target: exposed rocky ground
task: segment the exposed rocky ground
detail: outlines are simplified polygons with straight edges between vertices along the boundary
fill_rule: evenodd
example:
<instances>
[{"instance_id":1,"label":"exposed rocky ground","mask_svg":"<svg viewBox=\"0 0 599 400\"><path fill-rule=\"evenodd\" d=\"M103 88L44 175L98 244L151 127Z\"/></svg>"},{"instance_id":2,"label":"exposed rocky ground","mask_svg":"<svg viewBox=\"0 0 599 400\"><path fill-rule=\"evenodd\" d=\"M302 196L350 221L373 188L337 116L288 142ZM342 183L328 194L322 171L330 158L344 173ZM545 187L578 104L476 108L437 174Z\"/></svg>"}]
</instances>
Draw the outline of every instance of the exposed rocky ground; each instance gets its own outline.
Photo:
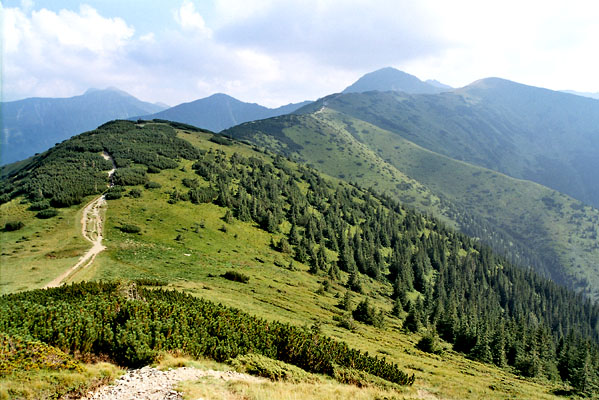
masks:
<instances>
[{"instance_id":1,"label":"exposed rocky ground","mask_svg":"<svg viewBox=\"0 0 599 400\"><path fill-rule=\"evenodd\" d=\"M226 380L230 380L260 382L264 381L264 379L241 373L230 371L203 370L194 368L184 367L163 371L150 367L143 368L129 371L119 379L112 385L105 386L94 392L89 393L81 400L178 400L183 399L182 395L174 389L180 381L191 380L196 380L204 377L208 377Z\"/></svg>"}]
</instances>

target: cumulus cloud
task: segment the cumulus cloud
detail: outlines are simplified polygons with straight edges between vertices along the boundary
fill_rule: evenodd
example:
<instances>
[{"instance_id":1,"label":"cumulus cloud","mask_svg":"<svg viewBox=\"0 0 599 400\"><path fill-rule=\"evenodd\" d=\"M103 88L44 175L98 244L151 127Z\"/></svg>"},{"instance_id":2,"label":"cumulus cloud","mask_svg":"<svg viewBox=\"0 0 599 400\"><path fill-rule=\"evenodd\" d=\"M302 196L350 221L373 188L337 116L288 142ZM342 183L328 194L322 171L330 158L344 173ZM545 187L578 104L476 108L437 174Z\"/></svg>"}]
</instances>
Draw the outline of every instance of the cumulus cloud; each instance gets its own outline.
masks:
<instances>
[{"instance_id":1,"label":"cumulus cloud","mask_svg":"<svg viewBox=\"0 0 599 400\"><path fill-rule=\"evenodd\" d=\"M209 37L212 35L212 31L207 26L201 14L195 10L195 5L191 1L185 0L180 7L173 12L175 20L185 31L194 31L202 36Z\"/></svg>"},{"instance_id":2,"label":"cumulus cloud","mask_svg":"<svg viewBox=\"0 0 599 400\"><path fill-rule=\"evenodd\" d=\"M90 79L90 72L111 64L110 59L118 58L133 35L135 31L120 18L107 18L100 16L96 10L89 6L83 5L78 12L63 10L57 13L44 9L27 14L19 8L3 8L4 19L3 32L4 40L3 55L5 59L4 68L4 91L9 94L30 93L39 96L58 96L71 94L78 79Z\"/></svg>"},{"instance_id":3,"label":"cumulus cloud","mask_svg":"<svg viewBox=\"0 0 599 400\"><path fill-rule=\"evenodd\" d=\"M78 11L68 10L52 11L45 9L29 12L16 8L6 8L4 28L5 46L4 92L7 100L36 96L45 97L62 97L80 94L90 87L116 86L142 99L176 104L211 95L216 92L224 92L245 101L259 102L271 106L320 96L343 87L348 81L339 81L346 74L321 71L314 77L313 72L321 69L320 63L292 54L278 54L254 47L223 42L215 39L194 4L186 0L170 12L176 28L136 35L134 27L120 18L106 18L91 6L82 6Z\"/></svg>"},{"instance_id":4,"label":"cumulus cloud","mask_svg":"<svg viewBox=\"0 0 599 400\"><path fill-rule=\"evenodd\" d=\"M511 0L490 4L474 0L455 0L451 2L394 0L214 0L210 2L191 0L156 3L159 9L150 14L130 12L134 7L125 5L115 8L83 5L78 9L61 9L48 0L50 10L38 7L30 0L21 0L21 7L3 8L3 90L6 99L40 96L56 97L80 94L90 87L116 86L142 99L176 104L223 92L243 100L271 106L320 97L343 89L363 74L385 66L392 66L416 75L422 79L433 78L454 86L461 86L487 76L498 76L530 84L559 89L568 88L583 91L599 91L595 77L599 62L595 41L599 34L599 6L590 7L584 0L571 0L566 10L558 0Z\"/></svg>"}]
</instances>

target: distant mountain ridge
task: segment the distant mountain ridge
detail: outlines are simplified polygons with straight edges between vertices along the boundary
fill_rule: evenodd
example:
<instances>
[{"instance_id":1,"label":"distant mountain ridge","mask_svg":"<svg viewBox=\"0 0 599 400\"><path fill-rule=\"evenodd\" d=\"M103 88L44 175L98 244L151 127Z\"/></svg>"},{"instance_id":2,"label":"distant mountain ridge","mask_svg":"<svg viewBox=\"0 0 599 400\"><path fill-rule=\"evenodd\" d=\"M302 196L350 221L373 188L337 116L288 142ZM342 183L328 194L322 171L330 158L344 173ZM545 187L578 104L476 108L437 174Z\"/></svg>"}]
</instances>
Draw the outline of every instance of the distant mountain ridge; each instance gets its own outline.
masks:
<instances>
[{"instance_id":1,"label":"distant mountain ridge","mask_svg":"<svg viewBox=\"0 0 599 400\"><path fill-rule=\"evenodd\" d=\"M249 103L243 102L225 94L217 93L205 98L200 99L190 102L181 104L150 115L142 115L136 118L145 119L162 119L189 124L216 132L220 131L245 122L273 117L290 113L311 102L305 101L300 103L290 104L273 109L265 107L255 103Z\"/></svg>"},{"instance_id":2,"label":"distant mountain ridge","mask_svg":"<svg viewBox=\"0 0 599 400\"><path fill-rule=\"evenodd\" d=\"M351 85L344 89L342 93L360 93L370 91L399 91L414 94L435 94L452 89L450 87L439 82L431 80L424 82L414 76L391 67L386 67L366 74Z\"/></svg>"},{"instance_id":3,"label":"distant mountain ridge","mask_svg":"<svg viewBox=\"0 0 599 400\"><path fill-rule=\"evenodd\" d=\"M515 178L531 180L559 191L595 207L599 208L599 186L595 171L599 170L599 103L592 99L521 84L498 78L485 78L462 88L432 96L391 92L352 93L328 96L298 111L298 113L314 111L323 105L388 130L429 150L506 174Z\"/></svg>"},{"instance_id":4,"label":"distant mountain ridge","mask_svg":"<svg viewBox=\"0 0 599 400\"><path fill-rule=\"evenodd\" d=\"M82 95L66 98L31 98L15 101L1 103L1 139L0 162L6 164L27 158L39 152L45 151L56 143L67 139L80 132L90 130L107 121L115 119L124 119L136 115L156 112L164 109L160 105L144 102L125 92L114 88L106 89L90 89Z\"/></svg>"},{"instance_id":5,"label":"distant mountain ridge","mask_svg":"<svg viewBox=\"0 0 599 400\"><path fill-rule=\"evenodd\" d=\"M581 92L570 90L562 90L561 92L590 98L594 99L599 100L599 92L594 93L588 92Z\"/></svg>"}]
</instances>

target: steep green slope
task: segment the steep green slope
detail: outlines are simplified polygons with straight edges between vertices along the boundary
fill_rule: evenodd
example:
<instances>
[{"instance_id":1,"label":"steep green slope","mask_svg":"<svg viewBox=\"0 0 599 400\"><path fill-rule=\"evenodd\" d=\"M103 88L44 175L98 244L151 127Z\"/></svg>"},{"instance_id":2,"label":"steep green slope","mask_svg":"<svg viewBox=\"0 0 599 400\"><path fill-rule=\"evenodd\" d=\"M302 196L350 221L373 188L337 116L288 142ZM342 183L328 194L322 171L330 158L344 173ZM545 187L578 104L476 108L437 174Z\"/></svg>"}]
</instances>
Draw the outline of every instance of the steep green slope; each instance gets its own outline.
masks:
<instances>
[{"instance_id":1,"label":"steep green slope","mask_svg":"<svg viewBox=\"0 0 599 400\"><path fill-rule=\"evenodd\" d=\"M420 390L448 398L552 398L561 380L570 382L579 391L595 390L599 307L533 273L513 266L474 241L445 227L441 222L406 209L393 200L325 176L291 162L205 132L180 131L175 139L169 133L173 128L163 123L116 122L75 139L80 153L99 154L97 144L112 145L111 135L118 133L123 145L142 134L164 133L173 140L167 149L186 148L179 139L185 139L198 150L194 157L172 156L178 165L149 173L153 161L141 158L127 167L142 171L147 180L127 181L121 196L108 201L105 228L107 250L99 255L92 267L78 273L70 279L140 279L139 284L159 285L239 308L255 316L300 325L314 325L311 331L319 331L369 354L379 354L416 377L415 388L405 389L408 396ZM66 289L26 293L2 297L1 305L12 312L2 312L2 330L38 336L67 350L99 351L145 359L160 348L190 349L197 345L186 332L206 325L185 320L192 313L172 311L197 300L183 296L134 291L129 284L106 294L100 286L84 285ZM26 276L29 266L17 262L42 242L40 227L21 194L1 206L2 219L8 206L21 211L25 225L21 230L1 232L1 239L14 250L2 256L2 268L19 270ZM210 346L209 356L235 351L238 335L229 333L229 311L218 312L210 319L225 352L220 353ZM428 354L414 347L424 333L435 342L434 331L444 339L445 354ZM94 313L121 328L86 330L86 326L101 326ZM55 320L63 335L53 333L52 324L32 323L31 317ZM152 314L147 303L162 295L173 301L155 304L161 309ZM14 188L42 165L36 165L11 182ZM15 246L25 235L23 229L30 229L28 248ZM154 140L146 142L146 151L161 149L165 145ZM515 378L509 371L539 380L543 385ZM18 282L6 282L8 292L17 289ZM50 226L44 237L58 234ZM419 348L435 352L422 341ZM81 168L82 175L94 173ZM38 191L29 190L29 199ZM43 269L42 259L36 267Z\"/></svg>"},{"instance_id":2,"label":"steep green slope","mask_svg":"<svg viewBox=\"0 0 599 400\"><path fill-rule=\"evenodd\" d=\"M323 105L381 127L434 152L481 166L518 178L534 181L569 195L590 205L599 207L599 182L596 177L599 162L599 101L558 92L522 85L512 82L494 78L479 81L456 91L434 95L411 95L395 92L351 93L327 97L297 112L313 112Z\"/></svg>"},{"instance_id":3,"label":"steep green slope","mask_svg":"<svg viewBox=\"0 0 599 400\"><path fill-rule=\"evenodd\" d=\"M444 216L458 225L462 230L480 238L504 254L512 254L514 262L530 265L557 281L582 291L594 298L599 298L599 248L596 241L599 228L599 213L594 209L557 192L537 184L520 180L428 151L397 135L365 122L324 107L313 113L249 123L227 130L224 134L248 140L286 155L296 156L326 173L382 190L420 210ZM399 176L410 176L409 180L393 182L382 171L393 171ZM343 145L330 145L343 140Z\"/></svg>"},{"instance_id":4,"label":"steep green slope","mask_svg":"<svg viewBox=\"0 0 599 400\"><path fill-rule=\"evenodd\" d=\"M224 132L223 135L230 136L247 141L314 167L327 174L351 182L355 182L364 187L370 187L378 191L392 193L404 203L412 205L416 208L438 215L442 214L443 207L439 198L434 195L424 186L379 157L377 153L356 139L351 133L329 120L321 118L319 113L314 114L288 115L239 125Z\"/></svg>"}]
</instances>

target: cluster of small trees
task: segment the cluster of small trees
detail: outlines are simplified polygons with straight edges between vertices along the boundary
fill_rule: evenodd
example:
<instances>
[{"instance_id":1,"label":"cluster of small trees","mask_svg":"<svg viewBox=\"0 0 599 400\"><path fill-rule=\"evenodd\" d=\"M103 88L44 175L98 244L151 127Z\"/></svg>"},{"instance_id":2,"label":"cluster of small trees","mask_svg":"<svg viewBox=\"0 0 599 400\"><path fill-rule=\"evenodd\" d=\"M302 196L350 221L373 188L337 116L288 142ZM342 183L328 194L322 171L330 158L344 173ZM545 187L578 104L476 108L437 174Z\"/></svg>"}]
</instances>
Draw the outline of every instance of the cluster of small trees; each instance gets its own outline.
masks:
<instances>
[{"instance_id":1,"label":"cluster of small trees","mask_svg":"<svg viewBox=\"0 0 599 400\"><path fill-rule=\"evenodd\" d=\"M134 367L152 362L157 351L179 349L191 355L209 357L221 361L250 353L259 354L295 365L311 372L333 375L335 365L366 372L392 382L403 385L412 384L415 378L400 370L397 365L350 348L344 343L333 340L311 329L295 327L288 324L266 321L240 311L174 291L138 289L135 285L112 283L82 283L49 290L39 290L4 296L0 304L0 331L13 335L32 337L71 353L94 354L105 354L123 365Z\"/></svg>"},{"instance_id":2,"label":"cluster of small trees","mask_svg":"<svg viewBox=\"0 0 599 400\"><path fill-rule=\"evenodd\" d=\"M32 159L29 164L4 179L0 194L0 203L4 203L17 196L24 194L33 203L44 201L55 207L63 207L78 204L87 196L100 193L106 190L108 183L107 171L113 168L112 163L101 156L103 150L112 156L117 168L113 178L116 185L140 185L149 182L145 171L158 172L163 169L177 168L179 159L196 159L200 153L190 143L177 137L174 129L170 125L152 123L140 125L130 121L112 121L101 126L96 130L79 135L57 145L46 153Z\"/></svg>"}]
</instances>

